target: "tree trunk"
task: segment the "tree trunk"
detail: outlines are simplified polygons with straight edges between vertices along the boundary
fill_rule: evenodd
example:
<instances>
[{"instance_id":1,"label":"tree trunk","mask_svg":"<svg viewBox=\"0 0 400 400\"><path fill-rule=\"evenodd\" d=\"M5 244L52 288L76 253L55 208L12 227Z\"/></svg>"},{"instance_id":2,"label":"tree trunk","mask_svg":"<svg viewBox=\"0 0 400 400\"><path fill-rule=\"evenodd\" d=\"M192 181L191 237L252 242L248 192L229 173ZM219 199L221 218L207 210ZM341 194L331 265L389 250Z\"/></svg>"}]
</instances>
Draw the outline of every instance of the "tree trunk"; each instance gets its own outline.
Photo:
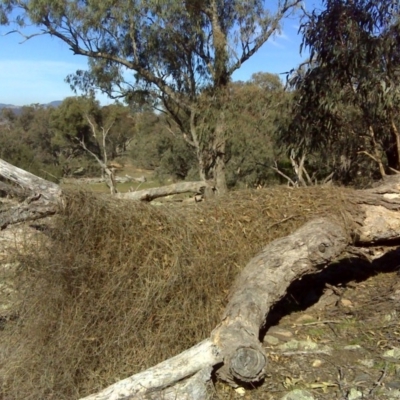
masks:
<instances>
[{"instance_id":1,"label":"tree trunk","mask_svg":"<svg viewBox=\"0 0 400 400\"><path fill-rule=\"evenodd\" d=\"M389 167L390 167L395 170L399 171L400 169L400 134L398 130L395 122L393 118L392 118L391 122L392 134L394 140L390 150L392 155L393 153L393 157L388 158Z\"/></svg>"},{"instance_id":2,"label":"tree trunk","mask_svg":"<svg viewBox=\"0 0 400 400\"><path fill-rule=\"evenodd\" d=\"M375 133L373 128L370 124L369 128L369 132L371 144L371 146L373 150L373 155L371 158L377 162L382 179L386 176L386 174L382 160L382 153L380 148L375 138ZM368 155L367 151L362 153L364 153Z\"/></svg>"},{"instance_id":3,"label":"tree trunk","mask_svg":"<svg viewBox=\"0 0 400 400\"><path fill-rule=\"evenodd\" d=\"M105 164L104 170L105 174L104 178L107 186L110 190L110 194L113 195L117 194L118 192L116 186L115 172L114 171L112 168L108 168Z\"/></svg>"},{"instance_id":4,"label":"tree trunk","mask_svg":"<svg viewBox=\"0 0 400 400\"><path fill-rule=\"evenodd\" d=\"M217 151L214 169L215 185L216 190L219 195L226 194L228 190L226 181L225 160L225 150L226 144L224 139L223 143L220 143Z\"/></svg>"},{"instance_id":5,"label":"tree trunk","mask_svg":"<svg viewBox=\"0 0 400 400\"><path fill-rule=\"evenodd\" d=\"M225 116L223 111L221 111L218 120L211 137L208 149L203 151L209 155L203 156L207 161L207 165L202 164L206 171L203 173L208 181L213 182L213 185L206 189L205 198L213 197L216 195L221 195L226 194L228 190L226 180L225 162L226 140L226 131Z\"/></svg>"},{"instance_id":6,"label":"tree trunk","mask_svg":"<svg viewBox=\"0 0 400 400\"><path fill-rule=\"evenodd\" d=\"M340 224L333 222L328 218L322 218L310 222L288 237L273 241L259 254L250 262L240 275L233 287L230 300L222 318L222 322L211 334L212 341L221 351L224 356L224 364L218 372L220 378L234 385L238 382L257 382L264 378L267 372L267 361L268 357L259 339L259 332L265 322L266 312L285 295L288 285L305 274L313 272L324 267L344 251L348 243L346 232Z\"/></svg>"},{"instance_id":7,"label":"tree trunk","mask_svg":"<svg viewBox=\"0 0 400 400\"><path fill-rule=\"evenodd\" d=\"M0 176L18 185L24 189L28 189L32 193L40 194L42 198L47 199L45 200L56 202L60 199L61 195L61 191L60 187L56 184L36 176L24 170L14 166L0 159Z\"/></svg>"},{"instance_id":8,"label":"tree trunk","mask_svg":"<svg viewBox=\"0 0 400 400\"><path fill-rule=\"evenodd\" d=\"M181 386L175 386L169 390L172 399L205 399L205 394L203 390L210 378L212 366L222 361L222 358L217 349L209 339L202 342L178 355L155 366L143 372L118 382L96 394L88 396L80 400L103 400L136 398L145 399L149 398L164 399L162 391L171 384L171 379L176 382L182 379L205 370L205 379L200 380L195 386L196 390L200 395L200 397L188 397L188 390L183 390ZM151 397L151 392L147 388L157 388L157 392L153 392L154 397Z\"/></svg>"}]
</instances>

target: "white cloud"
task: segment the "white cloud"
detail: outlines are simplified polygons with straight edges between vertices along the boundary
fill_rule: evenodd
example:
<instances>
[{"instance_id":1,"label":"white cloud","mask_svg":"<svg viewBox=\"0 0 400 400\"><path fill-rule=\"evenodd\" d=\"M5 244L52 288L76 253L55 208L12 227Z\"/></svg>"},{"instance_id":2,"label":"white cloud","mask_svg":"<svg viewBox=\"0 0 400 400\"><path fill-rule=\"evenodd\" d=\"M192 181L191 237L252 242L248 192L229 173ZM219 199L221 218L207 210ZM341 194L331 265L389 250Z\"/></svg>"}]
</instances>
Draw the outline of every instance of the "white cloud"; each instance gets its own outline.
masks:
<instances>
[{"instance_id":1,"label":"white cloud","mask_svg":"<svg viewBox=\"0 0 400 400\"><path fill-rule=\"evenodd\" d=\"M284 43L285 42L290 41L289 37L282 31L281 32L277 32L271 37L270 38L267 43L270 44L275 47L280 48L282 49L286 47Z\"/></svg>"},{"instance_id":2,"label":"white cloud","mask_svg":"<svg viewBox=\"0 0 400 400\"><path fill-rule=\"evenodd\" d=\"M284 33L286 32L281 31L279 32L277 32L274 36L275 38L283 40L288 41L290 40L288 36Z\"/></svg>"}]
</instances>

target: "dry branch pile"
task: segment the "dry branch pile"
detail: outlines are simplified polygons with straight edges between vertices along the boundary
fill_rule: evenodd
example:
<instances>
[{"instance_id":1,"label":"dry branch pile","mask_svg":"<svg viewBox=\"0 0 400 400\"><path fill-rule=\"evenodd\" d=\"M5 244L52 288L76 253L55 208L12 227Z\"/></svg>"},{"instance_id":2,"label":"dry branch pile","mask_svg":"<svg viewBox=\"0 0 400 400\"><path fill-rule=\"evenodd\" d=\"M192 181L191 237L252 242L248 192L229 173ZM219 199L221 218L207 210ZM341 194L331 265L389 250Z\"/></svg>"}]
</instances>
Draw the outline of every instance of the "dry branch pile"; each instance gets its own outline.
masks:
<instances>
[{"instance_id":1,"label":"dry branch pile","mask_svg":"<svg viewBox=\"0 0 400 400\"><path fill-rule=\"evenodd\" d=\"M19 320L8 324L1 334L7 358L0 371L3 378L1 394L5 397L31 399L47 398L72 399L93 393L122 378L149 367L182 351L207 337L219 321L234 279L247 262L271 240L288 235L312 218L331 214L343 218L351 191L342 189L315 188L291 189L278 187L257 191L237 192L211 202L188 206L177 205L155 206L96 196L83 192L66 192L64 211L55 217L55 226L49 233L51 241L46 240L28 256L20 255L19 283L20 297Z\"/></svg>"}]
</instances>

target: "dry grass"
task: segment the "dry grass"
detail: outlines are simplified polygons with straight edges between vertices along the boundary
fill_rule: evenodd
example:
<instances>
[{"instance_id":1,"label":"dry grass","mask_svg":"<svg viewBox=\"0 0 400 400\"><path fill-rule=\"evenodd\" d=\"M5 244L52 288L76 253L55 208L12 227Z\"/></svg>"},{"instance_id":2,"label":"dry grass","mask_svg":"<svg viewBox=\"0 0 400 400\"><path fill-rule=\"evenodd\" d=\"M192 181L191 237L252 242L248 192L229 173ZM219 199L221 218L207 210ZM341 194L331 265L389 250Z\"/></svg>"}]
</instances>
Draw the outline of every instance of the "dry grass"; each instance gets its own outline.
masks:
<instances>
[{"instance_id":1,"label":"dry grass","mask_svg":"<svg viewBox=\"0 0 400 400\"><path fill-rule=\"evenodd\" d=\"M218 322L234 279L247 262L269 241L288 234L316 215L325 215L330 212L341 214L343 191L317 188L291 189L277 187L258 191L233 192L227 197L193 206L155 206L116 200L79 191L66 193L66 208L56 219L50 246L48 240L28 256L20 256L21 265L18 282L21 298L18 321L7 324L2 334L8 359L0 372L3 377L2 392L6 399L71 399L90 394L118 380L144 369L180 352L208 336Z\"/></svg>"}]
</instances>

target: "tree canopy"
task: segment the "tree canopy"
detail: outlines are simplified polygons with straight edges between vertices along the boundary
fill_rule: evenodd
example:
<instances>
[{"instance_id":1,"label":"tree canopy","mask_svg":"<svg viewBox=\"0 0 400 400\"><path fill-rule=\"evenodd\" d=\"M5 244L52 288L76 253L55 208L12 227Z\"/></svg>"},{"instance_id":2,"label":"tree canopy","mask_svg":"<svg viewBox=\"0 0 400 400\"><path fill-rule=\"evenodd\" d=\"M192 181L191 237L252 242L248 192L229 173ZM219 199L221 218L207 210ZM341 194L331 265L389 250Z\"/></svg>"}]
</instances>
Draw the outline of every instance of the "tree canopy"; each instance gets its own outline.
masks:
<instances>
[{"instance_id":1,"label":"tree canopy","mask_svg":"<svg viewBox=\"0 0 400 400\"><path fill-rule=\"evenodd\" d=\"M322 12L315 10L305 17L300 29L303 34L303 43L301 47L310 49L310 60L303 70L294 71L290 81L296 90L293 108L292 122L284 137L286 142L305 151L319 150L330 160L333 168L345 170L351 174L358 173L365 174L365 161L368 160L378 167L381 175L400 169L400 137L399 133L400 121L397 110L400 106L400 6L398 0L324 0Z\"/></svg>"}]
</instances>

